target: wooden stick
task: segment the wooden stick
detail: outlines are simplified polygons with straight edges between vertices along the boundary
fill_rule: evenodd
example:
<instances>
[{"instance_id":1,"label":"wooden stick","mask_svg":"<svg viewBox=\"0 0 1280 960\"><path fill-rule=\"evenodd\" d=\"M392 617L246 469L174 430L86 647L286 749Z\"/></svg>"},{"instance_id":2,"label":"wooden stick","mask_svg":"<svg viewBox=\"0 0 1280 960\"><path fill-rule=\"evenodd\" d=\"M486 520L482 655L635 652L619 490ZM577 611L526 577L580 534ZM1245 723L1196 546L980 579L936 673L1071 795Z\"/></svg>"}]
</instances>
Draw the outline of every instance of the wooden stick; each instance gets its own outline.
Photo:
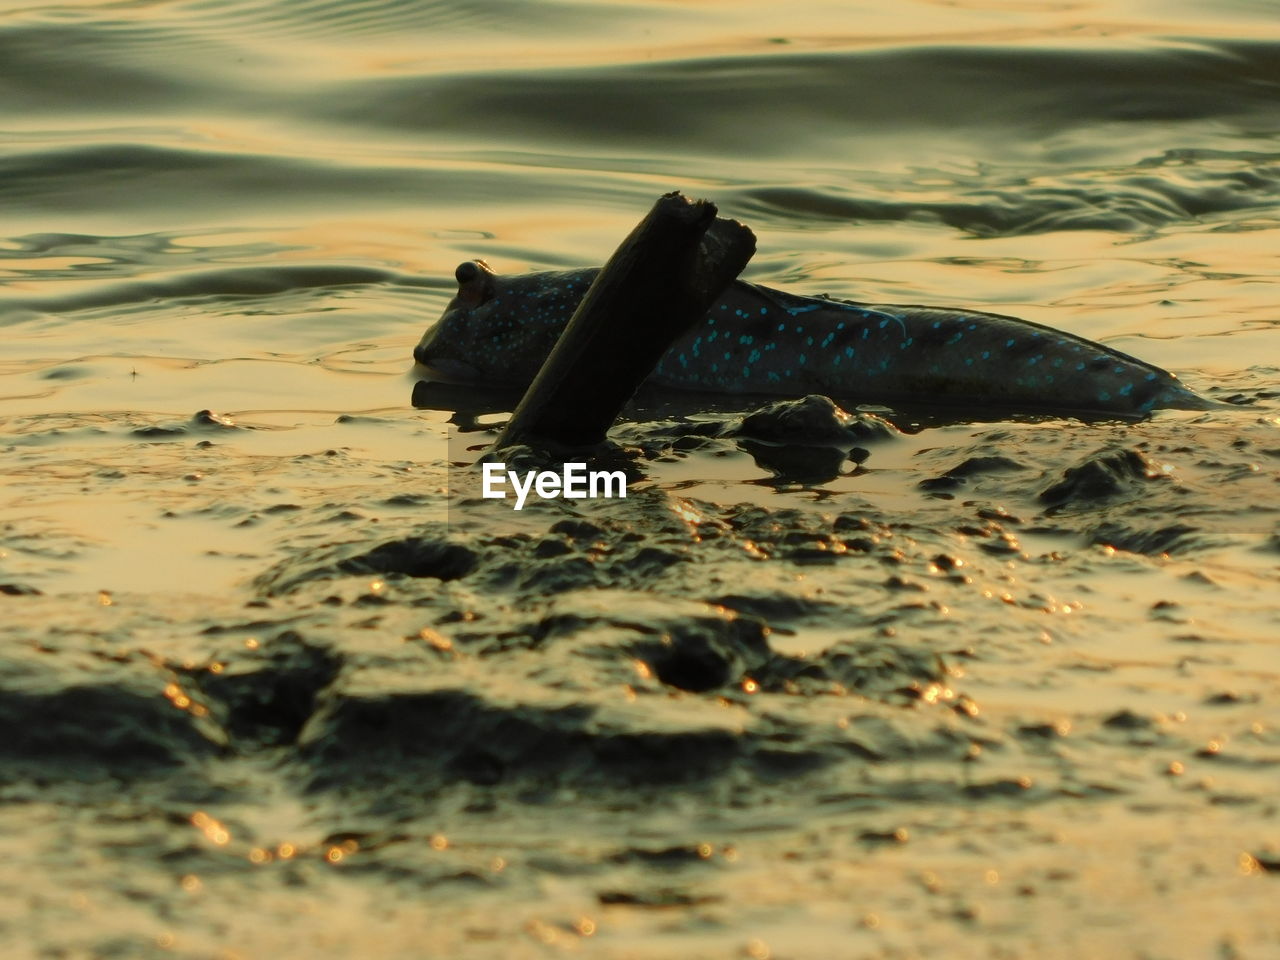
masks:
<instances>
[{"instance_id":1,"label":"wooden stick","mask_svg":"<svg viewBox=\"0 0 1280 960\"><path fill-rule=\"evenodd\" d=\"M499 437L493 449L519 444L575 446L597 445L643 380L650 374L672 342L698 320L742 270L755 252L755 235L741 223L716 217L716 205L704 200L693 202L675 192L662 196L603 267Z\"/></svg>"}]
</instances>

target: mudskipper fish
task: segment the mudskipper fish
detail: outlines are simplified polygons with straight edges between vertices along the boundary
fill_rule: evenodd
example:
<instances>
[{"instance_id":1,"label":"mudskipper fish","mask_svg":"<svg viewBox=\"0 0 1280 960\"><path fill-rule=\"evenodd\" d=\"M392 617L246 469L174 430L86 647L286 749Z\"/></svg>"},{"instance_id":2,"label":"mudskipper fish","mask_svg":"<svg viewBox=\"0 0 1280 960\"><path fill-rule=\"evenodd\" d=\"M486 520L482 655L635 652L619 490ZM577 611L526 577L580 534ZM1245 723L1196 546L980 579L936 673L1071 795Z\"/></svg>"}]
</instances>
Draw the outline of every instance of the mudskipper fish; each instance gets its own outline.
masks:
<instances>
[{"instance_id":1,"label":"mudskipper fish","mask_svg":"<svg viewBox=\"0 0 1280 960\"><path fill-rule=\"evenodd\" d=\"M800 397L811 393L862 402L995 407L1016 411L1044 410L1144 414L1158 408L1204 409L1214 405L1185 388L1173 374L1114 349L1062 331L1012 317L948 307L878 304L796 295L744 281L734 281L700 321L669 348L647 381L647 385L691 391ZM457 267L458 293L414 350L414 359L438 376L467 383L523 388L531 382L597 274L599 268L500 276L479 259Z\"/></svg>"}]
</instances>

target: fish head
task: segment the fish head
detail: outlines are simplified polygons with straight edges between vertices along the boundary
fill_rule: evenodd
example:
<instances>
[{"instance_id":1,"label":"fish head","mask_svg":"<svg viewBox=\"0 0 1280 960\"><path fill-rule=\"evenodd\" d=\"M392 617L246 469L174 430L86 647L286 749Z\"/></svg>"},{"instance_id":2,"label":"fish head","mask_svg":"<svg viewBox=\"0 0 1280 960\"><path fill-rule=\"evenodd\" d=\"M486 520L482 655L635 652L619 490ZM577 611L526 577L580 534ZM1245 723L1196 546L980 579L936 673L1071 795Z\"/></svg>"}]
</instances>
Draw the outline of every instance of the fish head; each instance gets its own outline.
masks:
<instances>
[{"instance_id":1,"label":"fish head","mask_svg":"<svg viewBox=\"0 0 1280 960\"><path fill-rule=\"evenodd\" d=\"M450 381L491 386L524 386L532 381L594 278L594 271L551 272L499 277L482 259L460 263L455 272L459 289L435 325L428 330L413 352L414 360L435 376Z\"/></svg>"}]
</instances>

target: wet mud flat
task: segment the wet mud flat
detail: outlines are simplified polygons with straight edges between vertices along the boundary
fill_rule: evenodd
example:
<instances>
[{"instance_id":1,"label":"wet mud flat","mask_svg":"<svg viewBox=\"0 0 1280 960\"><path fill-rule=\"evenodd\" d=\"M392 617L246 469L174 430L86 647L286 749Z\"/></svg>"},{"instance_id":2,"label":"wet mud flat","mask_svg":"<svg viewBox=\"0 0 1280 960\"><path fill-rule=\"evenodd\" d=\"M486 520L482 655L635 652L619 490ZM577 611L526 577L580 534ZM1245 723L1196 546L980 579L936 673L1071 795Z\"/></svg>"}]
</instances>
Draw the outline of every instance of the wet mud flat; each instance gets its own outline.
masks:
<instances>
[{"instance_id":1,"label":"wet mud flat","mask_svg":"<svg viewBox=\"0 0 1280 960\"><path fill-rule=\"evenodd\" d=\"M334 451L264 460L248 453L253 432L205 415L187 423L107 428L89 471L58 467L90 493L146 484L111 472L145 448L153 477L202 450L217 491L185 494L207 531L249 529L263 548L239 559L247 573L235 591L59 593L45 575L78 549L67 532L30 537L23 575L5 585L0 809L7 864L0 930L28 956L544 956L578 952L608 957L1267 956L1280 945L1273 909L1280 859L1274 780L1280 763L1275 576L1280 557L1280 422L1262 390L1249 406L1128 423L1052 421L938 426L910 433L815 398L760 414L656 418L615 430L638 478L624 501L536 501L521 511L475 496L473 470L432 461L416 474ZM347 426L412 433L419 422L406 416ZM454 437L448 461L488 438L475 431Z\"/></svg>"}]
</instances>

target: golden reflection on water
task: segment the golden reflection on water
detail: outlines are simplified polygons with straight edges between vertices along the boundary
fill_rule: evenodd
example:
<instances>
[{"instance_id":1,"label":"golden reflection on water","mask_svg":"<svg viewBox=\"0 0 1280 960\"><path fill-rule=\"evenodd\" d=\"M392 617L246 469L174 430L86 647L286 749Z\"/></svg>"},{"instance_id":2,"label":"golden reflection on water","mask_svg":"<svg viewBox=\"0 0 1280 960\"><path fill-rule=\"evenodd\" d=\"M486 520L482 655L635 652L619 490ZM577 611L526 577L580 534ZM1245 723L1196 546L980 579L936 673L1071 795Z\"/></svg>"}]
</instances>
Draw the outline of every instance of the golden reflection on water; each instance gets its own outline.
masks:
<instances>
[{"instance_id":1,"label":"golden reflection on water","mask_svg":"<svg viewBox=\"0 0 1280 960\"><path fill-rule=\"evenodd\" d=\"M434 649L443 653L455 653L453 641L436 630L430 627L422 627L417 634L418 638Z\"/></svg>"},{"instance_id":2,"label":"golden reflection on water","mask_svg":"<svg viewBox=\"0 0 1280 960\"><path fill-rule=\"evenodd\" d=\"M216 846L226 846L231 840L231 834L224 824L203 811L198 811L191 815L190 822L195 828L201 831L208 840Z\"/></svg>"},{"instance_id":3,"label":"golden reflection on water","mask_svg":"<svg viewBox=\"0 0 1280 960\"><path fill-rule=\"evenodd\" d=\"M956 696L955 691L940 683L935 682L928 685L918 692L918 696L923 702L933 705L943 702L954 700Z\"/></svg>"}]
</instances>

